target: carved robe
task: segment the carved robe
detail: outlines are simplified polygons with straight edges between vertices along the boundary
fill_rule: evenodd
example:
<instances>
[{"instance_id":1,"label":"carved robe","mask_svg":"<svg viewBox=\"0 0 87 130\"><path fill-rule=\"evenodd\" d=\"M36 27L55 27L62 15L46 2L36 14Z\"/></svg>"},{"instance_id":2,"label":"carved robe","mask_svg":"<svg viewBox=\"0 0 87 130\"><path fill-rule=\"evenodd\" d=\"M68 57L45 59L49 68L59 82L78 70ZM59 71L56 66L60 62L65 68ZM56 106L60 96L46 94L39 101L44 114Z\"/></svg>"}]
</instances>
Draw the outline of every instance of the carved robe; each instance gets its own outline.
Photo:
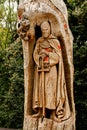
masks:
<instances>
[{"instance_id":1,"label":"carved robe","mask_svg":"<svg viewBox=\"0 0 87 130\"><path fill-rule=\"evenodd\" d=\"M36 44L33 56L34 58L35 64L36 64L34 77L34 81L33 98L33 109L36 110L39 108L42 108L42 93L43 95L42 88L42 80L41 73L39 73L37 72L37 68L39 65L39 53L38 51L41 47L41 49L44 49L49 52L49 58L48 55L45 59L45 61L49 61L50 68L49 72L45 72L45 79L44 77L45 83L45 101L45 108L52 110L55 110L57 116L58 111L63 109L65 112L64 120L70 116L70 111L68 99L66 85L64 72L64 68L63 64L62 57L61 47L59 41L51 34L46 41L43 37L39 38ZM46 48L44 44L46 44L47 47Z\"/></svg>"}]
</instances>

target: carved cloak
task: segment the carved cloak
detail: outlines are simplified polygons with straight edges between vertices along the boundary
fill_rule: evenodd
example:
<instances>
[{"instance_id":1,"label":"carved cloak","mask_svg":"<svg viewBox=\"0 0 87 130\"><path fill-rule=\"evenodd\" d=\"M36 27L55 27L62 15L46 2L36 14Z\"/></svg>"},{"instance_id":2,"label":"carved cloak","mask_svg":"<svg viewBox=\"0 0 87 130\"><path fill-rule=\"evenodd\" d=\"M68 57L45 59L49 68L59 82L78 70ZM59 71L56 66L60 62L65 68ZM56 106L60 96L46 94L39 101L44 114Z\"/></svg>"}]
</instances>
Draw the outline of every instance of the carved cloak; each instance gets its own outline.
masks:
<instances>
[{"instance_id":1,"label":"carved cloak","mask_svg":"<svg viewBox=\"0 0 87 130\"><path fill-rule=\"evenodd\" d=\"M57 116L58 111L62 110L62 108L65 114L64 118L63 116L63 120L64 120L70 117L70 111L68 98L67 91L66 83L65 79L64 68L63 62L62 53L61 47L59 41L51 34L48 39L47 42L49 42L50 46L53 48L54 52L52 55L52 52L49 52L49 57L50 71L46 74L45 75L45 101L46 105L45 103L45 108L52 110L55 110ZM36 44L36 46L34 52L34 60L36 64L35 71L34 81L33 96L33 109L36 110L40 107L41 109L42 107L42 99L41 82L41 77L40 73L37 72L37 66L39 65L39 61L38 48L40 44L44 41L44 38L42 37L40 38L39 38Z\"/></svg>"}]
</instances>

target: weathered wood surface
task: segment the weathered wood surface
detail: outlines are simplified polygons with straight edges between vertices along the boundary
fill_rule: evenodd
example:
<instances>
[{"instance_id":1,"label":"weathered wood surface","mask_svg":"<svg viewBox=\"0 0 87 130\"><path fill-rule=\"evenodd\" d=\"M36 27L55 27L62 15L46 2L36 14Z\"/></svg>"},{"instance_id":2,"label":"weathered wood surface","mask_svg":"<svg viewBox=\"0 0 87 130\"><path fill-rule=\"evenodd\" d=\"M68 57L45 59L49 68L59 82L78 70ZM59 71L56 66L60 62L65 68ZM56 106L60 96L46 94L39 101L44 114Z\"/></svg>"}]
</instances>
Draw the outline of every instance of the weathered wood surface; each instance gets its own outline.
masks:
<instances>
[{"instance_id":1,"label":"weathered wood surface","mask_svg":"<svg viewBox=\"0 0 87 130\"><path fill-rule=\"evenodd\" d=\"M68 15L66 6L63 0L20 0L20 2L18 12L18 23L20 26L22 21L23 23L23 27L19 26L20 28L18 29L19 35L20 36L22 36L23 51L24 59L24 78L25 94L24 113L24 125L23 130L75 130L75 109L73 91L73 47L72 48L73 42L73 37L69 28L68 21ZM71 118L66 120L61 123L55 122L50 119L44 118L43 122L41 119L41 118L36 119L29 115L33 115L32 103L32 99L34 83L34 70L35 64L33 58L33 53L37 37L40 32L37 27L40 27L41 23L46 20L50 20L49 21L51 25L51 31L53 35L58 38L61 44L62 53L65 72L65 77L67 89L69 104L71 113L73 113ZM29 28L25 28L25 24L29 24L30 21L30 26Z\"/></svg>"},{"instance_id":2,"label":"weathered wood surface","mask_svg":"<svg viewBox=\"0 0 87 130\"><path fill-rule=\"evenodd\" d=\"M50 120L52 119L42 118L44 119L40 118L36 119L37 118L32 118L32 116L26 116L24 124L24 130L74 130L75 129L74 126L74 117L73 116L71 117L67 120L60 123Z\"/></svg>"},{"instance_id":3,"label":"weathered wood surface","mask_svg":"<svg viewBox=\"0 0 87 130\"><path fill-rule=\"evenodd\" d=\"M37 130L38 123L38 119L34 118L31 117L33 116L27 116L26 118L25 116L24 125L24 130Z\"/></svg>"},{"instance_id":4,"label":"weathered wood surface","mask_svg":"<svg viewBox=\"0 0 87 130\"><path fill-rule=\"evenodd\" d=\"M40 117L38 124L38 130L51 130L52 128L52 122L53 124L52 120L45 118L44 117L43 122L41 118Z\"/></svg>"}]
</instances>

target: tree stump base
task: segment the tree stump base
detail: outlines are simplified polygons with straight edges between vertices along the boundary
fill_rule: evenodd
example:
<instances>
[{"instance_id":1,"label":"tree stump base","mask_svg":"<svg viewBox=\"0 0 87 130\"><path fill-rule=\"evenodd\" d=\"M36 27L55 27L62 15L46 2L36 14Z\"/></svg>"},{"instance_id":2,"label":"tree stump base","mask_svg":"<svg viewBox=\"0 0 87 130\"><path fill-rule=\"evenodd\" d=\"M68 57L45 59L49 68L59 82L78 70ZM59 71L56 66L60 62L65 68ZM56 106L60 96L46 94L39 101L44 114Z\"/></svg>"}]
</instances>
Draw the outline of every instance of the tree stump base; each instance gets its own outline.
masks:
<instances>
[{"instance_id":1,"label":"tree stump base","mask_svg":"<svg viewBox=\"0 0 87 130\"><path fill-rule=\"evenodd\" d=\"M74 121L73 116L68 119L67 120L60 123L58 123L54 121L50 120L52 119L45 118L41 119L43 118L32 118L32 116L26 116L24 122L24 126L23 130L74 130L75 128L74 123L75 125Z\"/></svg>"}]
</instances>

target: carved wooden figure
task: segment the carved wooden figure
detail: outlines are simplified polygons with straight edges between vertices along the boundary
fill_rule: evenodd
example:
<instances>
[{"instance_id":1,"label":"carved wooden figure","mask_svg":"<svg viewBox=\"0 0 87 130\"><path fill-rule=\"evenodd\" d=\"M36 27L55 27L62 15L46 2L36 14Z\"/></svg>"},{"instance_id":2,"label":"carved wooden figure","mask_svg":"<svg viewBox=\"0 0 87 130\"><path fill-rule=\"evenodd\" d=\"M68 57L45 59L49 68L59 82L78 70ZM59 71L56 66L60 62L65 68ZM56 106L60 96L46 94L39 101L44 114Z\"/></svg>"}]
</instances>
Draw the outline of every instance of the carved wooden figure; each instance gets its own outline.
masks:
<instances>
[{"instance_id":1,"label":"carved wooden figure","mask_svg":"<svg viewBox=\"0 0 87 130\"><path fill-rule=\"evenodd\" d=\"M25 90L24 113L24 124L23 129L26 130L75 130L75 110L73 92L73 46L72 48L73 43L73 39L68 23L68 18L67 9L65 3L61 0L26 0L23 2L20 1L20 4L18 10L18 18L17 31L22 40L23 47L24 63L24 74Z\"/></svg>"}]
</instances>

